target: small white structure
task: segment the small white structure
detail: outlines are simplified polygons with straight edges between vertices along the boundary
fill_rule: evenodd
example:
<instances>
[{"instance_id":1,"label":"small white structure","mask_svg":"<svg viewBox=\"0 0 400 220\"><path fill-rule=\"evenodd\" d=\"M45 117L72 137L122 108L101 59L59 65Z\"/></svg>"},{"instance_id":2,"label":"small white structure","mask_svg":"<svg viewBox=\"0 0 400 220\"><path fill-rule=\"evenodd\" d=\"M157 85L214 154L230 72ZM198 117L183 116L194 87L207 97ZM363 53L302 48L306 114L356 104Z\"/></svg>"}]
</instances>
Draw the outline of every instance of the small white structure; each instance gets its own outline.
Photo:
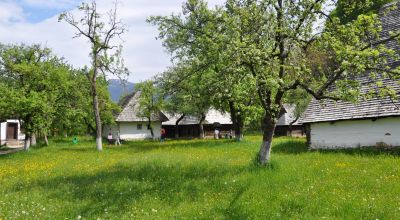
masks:
<instances>
[{"instance_id":1,"label":"small white structure","mask_svg":"<svg viewBox=\"0 0 400 220\"><path fill-rule=\"evenodd\" d=\"M152 138L150 129L148 129L148 118L139 116L139 99L141 92L139 91L126 96L120 103L122 110L116 117L115 124L113 125L105 126L103 129L103 137L107 138L108 134L111 132L114 138L114 140L119 131L120 139L125 140L137 140L148 139ZM151 116L151 123L155 139L160 138L161 123L169 119L161 112L158 113Z\"/></svg>"},{"instance_id":2,"label":"small white structure","mask_svg":"<svg viewBox=\"0 0 400 220\"><path fill-rule=\"evenodd\" d=\"M0 123L0 145L15 146L19 146L24 140L25 139L25 135L21 132L21 128L19 120L13 119L9 120L5 120L7 121Z\"/></svg>"}]
</instances>

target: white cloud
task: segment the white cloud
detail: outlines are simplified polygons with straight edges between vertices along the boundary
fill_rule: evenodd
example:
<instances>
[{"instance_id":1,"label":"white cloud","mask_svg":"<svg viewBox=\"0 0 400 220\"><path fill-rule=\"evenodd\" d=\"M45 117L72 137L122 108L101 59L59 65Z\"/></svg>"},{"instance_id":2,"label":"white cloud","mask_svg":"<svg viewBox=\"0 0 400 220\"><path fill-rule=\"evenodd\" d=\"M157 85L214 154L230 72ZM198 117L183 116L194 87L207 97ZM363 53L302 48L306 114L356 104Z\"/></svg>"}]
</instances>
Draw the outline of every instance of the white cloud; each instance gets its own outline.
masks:
<instances>
[{"instance_id":1,"label":"white cloud","mask_svg":"<svg viewBox=\"0 0 400 220\"><path fill-rule=\"evenodd\" d=\"M129 31L123 36L124 55L125 63L131 72L130 81L138 82L150 78L155 75L164 71L170 64L170 57L165 52L161 45L161 42L156 40L157 32L157 28L145 22L146 18L152 15L165 15L180 12L183 0L123 0L119 6L119 16L128 27ZM25 43L27 44L40 43L49 47L58 55L65 57L67 61L76 67L82 67L91 63L88 57L89 50L89 46L83 38L72 38L75 32L73 28L64 22L59 23L56 16L43 21L32 24L24 20L22 9L15 4L0 4L0 37L0 42L5 43ZM58 7L71 1L63 0L23 0L28 4L46 4L50 7ZM101 11L109 9L113 1L105 0L101 0L97 2ZM214 5L224 0L212 0L209 5ZM12 14L1 13L4 11L14 11Z\"/></svg>"},{"instance_id":2,"label":"white cloud","mask_svg":"<svg viewBox=\"0 0 400 220\"><path fill-rule=\"evenodd\" d=\"M16 22L21 22L25 21L25 19L23 11L21 7L14 3L10 2L0 2L0 24L3 25L9 25Z\"/></svg>"},{"instance_id":3,"label":"white cloud","mask_svg":"<svg viewBox=\"0 0 400 220\"><path fill-rule=\"evenodd\" d=\"M74 0L21 0L22 4L28 5L28 6L36 8L51 8L62 9L73 6L77 5L78 1Z\"/></svg>"}]
</instances>

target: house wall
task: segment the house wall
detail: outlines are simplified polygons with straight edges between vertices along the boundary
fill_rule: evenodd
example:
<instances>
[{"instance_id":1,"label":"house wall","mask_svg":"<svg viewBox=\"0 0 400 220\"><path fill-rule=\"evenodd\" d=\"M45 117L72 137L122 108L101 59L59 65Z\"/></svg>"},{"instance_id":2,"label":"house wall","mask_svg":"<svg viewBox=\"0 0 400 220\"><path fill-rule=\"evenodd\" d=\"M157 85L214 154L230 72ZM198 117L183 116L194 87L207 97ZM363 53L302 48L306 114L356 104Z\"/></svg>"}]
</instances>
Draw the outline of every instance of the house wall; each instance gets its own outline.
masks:
<instances>
[{"instance_id":1,"label":"house wall","mask_svg":"<svg viewBox=\"0 0 400 220\"><path fill-rule=\"evenodd\" d=\"M192 124L190 125L180 125L178 126L179 132L179 137L182 138L196 138L200 136L199 124ZM162 126L166 131L166 137L169 138L175 138L175 126L173 125L162 125Z\"/></svg>"},{"instance_id":2,"label":"house wall","mask_svg":"<svg viewBox=\"0 0 400 220\"><path fill-rule=\"evenodd\" d=\"M111 129L114 138L116 135L119 127L120 134L120 138L123 140L138 140L151 138L151 134L150 130L147 129L147 122L118 122L117 125L109 126L105 127L103 131L103 137L107 138L107 136ZM154 136L156 139L161 137L160 136L161 122L152 122L153 132L154 132ZM137 126L139 124L143 125L142 126L142 130L138 130Z\"/></svg>"},{"instance_id":3,"label":"house wall","mask_svg":"<svg viewBox=\"0 0 400 220\"><path fill-rule=\"evenodd\" d=\"M281 126L277 126L274 133L275 136L284 136L301 137L305 137L305 133L304 129L302 125L292 125L291 132L289 128L291 126L287 125L279 125Z\"/></svg>"},{"instance_id":4,"label":"house wall","mask_svg":"<svg viewBox=\"0 0 400 220\"><path fill-rule=\"evenodd\" d=\"M199 138L200 136L200 131L199 124L193 124L189 125L180 125L178 126L179 132L179 137L182 138ZM218 127L221 136L224 136L225 134L229 134L230 130L234 134L233 124L220 124ZM214 135L215 130L215 126L212 124L205 124L203 126L206 138L207 137L213 137ZM167 138L175 138L175 126L173 125L162 125L162 127L166 130L166 134Z\"/></svg>"},{"instance_id":5,"label":"house wall","mask_svg":"<svg viewBox=\"0 0 400 220\"><path fill-rule=\"evenodd\" d=\"M18 132L17 130L18 136L18 140L24 140L26 135L21 132L21 127L19 121L20 120L7 120L6 122L0 123L0 145L2 145L6 143L6 137L7 127L7 123L17 123L18 125Z\"/></svg>"},{"instance_id":6,"label":"house wall","mask_svg":"<svg viewBox=\"0 0 400 220\"><path fill-rule=\"evenodd\" d=\"M3 145L5 143L6 135L6 129L7 123L5 122L1 123L0 124L0 145Z\"/></svg>"},{"instance_id":7,"label":"house wall","mask_svg":"<svg viewBox=\"0 0 400 220\"><path fill-rule=\"evenodd\" d=\"M375 121L364 119L366 120L352 120L332 122L312 123L310 126L311 129L310 134L310 148L316 149L321 148L353 148L367 146L387 145L392 146L400 146L400 117L393 117L389 118L382 118Z\"/></svg>"}]
</instances>

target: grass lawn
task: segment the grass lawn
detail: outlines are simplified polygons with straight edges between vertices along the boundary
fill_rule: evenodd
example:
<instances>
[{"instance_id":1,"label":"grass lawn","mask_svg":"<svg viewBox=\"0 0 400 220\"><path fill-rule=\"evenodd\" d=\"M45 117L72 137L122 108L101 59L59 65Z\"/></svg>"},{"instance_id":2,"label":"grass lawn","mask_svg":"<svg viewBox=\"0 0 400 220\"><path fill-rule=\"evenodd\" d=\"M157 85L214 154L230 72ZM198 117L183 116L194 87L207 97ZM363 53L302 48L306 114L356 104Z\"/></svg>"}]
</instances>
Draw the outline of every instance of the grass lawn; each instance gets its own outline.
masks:
<instances>
[{"instance_id":1,"label":"grass lawn","mask_svg":"<svg viewBox=\"0 0 400 220\"><path fill-rule=\"evenodd\" d=\"M20 152L10 155L0 156L0 219L75 219L79 218L86 219L173 219L289 219L400 219L400 157L393 154L362 150L311 152L307 151L304 139L276 138L273 147L272 163L267 167L258 167L253 162L261 140L261 136L248 136L241 144L228 140L203 140L155 142L130 142L121 147L107 147L100 153L95 151L94 141L82 140L77 146L62 140L52 140L50 147L32 149L28 152Z\"/></svg>"}]
</instances>

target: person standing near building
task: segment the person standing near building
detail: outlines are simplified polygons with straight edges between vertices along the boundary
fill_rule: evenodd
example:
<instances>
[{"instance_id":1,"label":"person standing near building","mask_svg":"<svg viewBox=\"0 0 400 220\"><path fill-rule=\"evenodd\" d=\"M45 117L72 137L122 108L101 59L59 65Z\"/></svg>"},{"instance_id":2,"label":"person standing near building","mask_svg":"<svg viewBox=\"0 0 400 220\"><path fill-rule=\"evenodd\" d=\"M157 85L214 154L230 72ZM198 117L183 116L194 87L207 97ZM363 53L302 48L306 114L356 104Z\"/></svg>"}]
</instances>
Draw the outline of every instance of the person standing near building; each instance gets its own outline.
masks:
<instances>
[{"instance_id":1,"label":"person standing near building","mask_svg":"<svg viewBox=\"0 0 400 220\"><path fill-rule=\"evenodd\" d=\"M115 139L115 145L117 146L121 145L120 138L120 133L121 132L117 131Z\"/></svg>"},{"instance_id":2,"label":"person standing near building","mask_svg":"<svg viewBox=\"0 0 400 220\"><path fill-rule=\"evenodd\" d=\"M166 134L166 130L163 128L162 127L160 131L161 137L160 141L161 140L162 143L165 139Z\"/></svg>"},{"instance_id":3,"label":"person standing near building","mask_svg":"<svg viewBox=\"0 0 400 220\"><path fill-rule=\"evenodd\" d=\"M215 128L214 137L215 139L219 139L219 132L218 128Z\"/></svg>"},{"instance_id":4,"label":"person standing near building","mask_svg":"<svg viewBox=\"0 0 400 220\"><path fill-rule=\"evenodd\" d=\"M112 139L113 137L111 132L110 131L107 138L108 140L110 146L112 143Z\"/></svg>"}]
</instances>

